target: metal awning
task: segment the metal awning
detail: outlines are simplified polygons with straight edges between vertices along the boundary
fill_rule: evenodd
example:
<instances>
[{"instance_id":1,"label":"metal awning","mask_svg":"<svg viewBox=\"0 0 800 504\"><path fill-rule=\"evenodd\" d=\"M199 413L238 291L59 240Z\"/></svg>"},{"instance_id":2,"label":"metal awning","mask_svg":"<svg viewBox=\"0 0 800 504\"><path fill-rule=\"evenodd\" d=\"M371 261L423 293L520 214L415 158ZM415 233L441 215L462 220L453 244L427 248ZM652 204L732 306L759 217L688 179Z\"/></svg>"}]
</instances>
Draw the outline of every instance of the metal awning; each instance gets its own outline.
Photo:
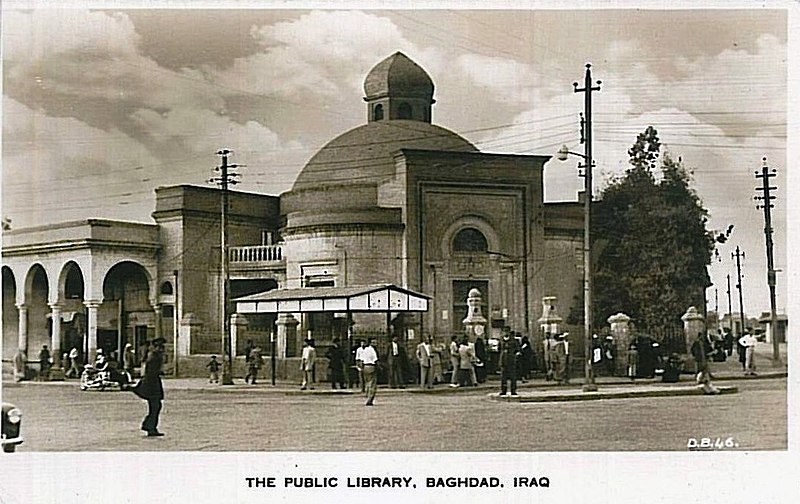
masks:
<instances>
[{"instance_id":1,"label":"metal awning","mask_svg":"<svg viewBox=\"0 0 800 504\"><path fill-rule=\"evenodd\" d=\"M428 310L430 296L401 288L392 284L343 287L316 287L289 289L277 289L233 299L238 313L297 313L320 312L424 312Z\"/></svg>"}]
</instances>

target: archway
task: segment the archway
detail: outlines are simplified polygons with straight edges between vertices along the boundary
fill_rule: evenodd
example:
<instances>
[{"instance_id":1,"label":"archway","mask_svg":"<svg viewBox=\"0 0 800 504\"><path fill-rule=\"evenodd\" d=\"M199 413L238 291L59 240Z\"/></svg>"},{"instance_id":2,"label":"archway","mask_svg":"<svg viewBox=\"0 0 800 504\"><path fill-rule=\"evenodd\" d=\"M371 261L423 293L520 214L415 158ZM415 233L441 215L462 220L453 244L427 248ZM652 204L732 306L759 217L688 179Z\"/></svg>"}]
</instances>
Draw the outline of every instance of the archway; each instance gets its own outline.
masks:
<instances>
[{"instance_id":1,"label":"archway","mask_svg":"<svg viewBox=\"0 0 800 504\"><path fill-rule=\"evenodd\" d=\"M12 358L18 347L19 335L19 312L16 306L16 299L17 291L16 280L12 271L6 266L2 266L2 322L3 326L2 347L3 348L2 359L7 360Z\"/></svg>"},{"instance_id":2,"label":"archway","mask_svg":"<svg viewBox=\"0 0 800 504\"><path fill-rule=\"evenodd\" d=\"M29 270L26 277L24 303L27 310L27 342L25 350L30 360L35 360L43 346L51 344L50 329L50 308L48 304L49 281L44 267L39 264L34 264Z\"/></svg>"},{"instance_id":3,"label":"archway","mask_svg":"<svg viewBox=\"0 0 800 504\"><path fill-rule=\"evenodd\" d=\"M83 273L79 265L74 261L69 261L64 265L59 276L58 302L61 309L61 351L67 353L73 348L79 349L79 358L82 362L88 350L88 342L86 338L85 307L84 303L85 297L85 283Z\"/></svg>"},{"instance_id":4,"label":"archway","mask_svg":"<svg viewBox=\"0 0 800 504\"><path fill-rule=\"evenodd\" d=\"M103 304L98 308L97 333L97 347L116 360L121 360L121 351L126 343L131 343L137 350L145 347L146 341L156 335L156 317L151 301L148 276L144 267L137 263L126 261L117 264L108 271L103 282Z\"/></svg>"}]
</instances>

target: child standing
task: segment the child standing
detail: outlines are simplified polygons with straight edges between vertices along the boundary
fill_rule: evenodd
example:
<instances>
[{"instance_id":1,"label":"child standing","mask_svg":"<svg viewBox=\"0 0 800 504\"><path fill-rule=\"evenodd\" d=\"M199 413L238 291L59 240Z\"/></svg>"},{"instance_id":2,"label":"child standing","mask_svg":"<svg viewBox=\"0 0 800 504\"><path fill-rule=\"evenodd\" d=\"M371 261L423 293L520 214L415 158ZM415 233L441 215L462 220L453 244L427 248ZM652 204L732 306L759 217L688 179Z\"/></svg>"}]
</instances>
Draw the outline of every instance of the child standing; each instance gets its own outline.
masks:
<instances>
[{"instance_id":1,"label":"child standing","mask_svg":"<svg viewBox=\"0 0 800 504\"><path fill-rule=\"evenodd\" d=\"M638 362L639 358L637 345L634 340L630 345L627 353L628 375L631 381L634 381L637 375L638 371Z\"/></svg>"},{"instance_id":2,"label":"child standing","mask_svg":"<svg viewBox=\"0 0 800 504\"><path fill-rule=\"evenodd\" d=\"M209 369L210 373L209 383L219 383L219 372L220 364L217 360L216 355L212 355L211 360L207 363L206 367Z\"/></svg>"}]
</instances>

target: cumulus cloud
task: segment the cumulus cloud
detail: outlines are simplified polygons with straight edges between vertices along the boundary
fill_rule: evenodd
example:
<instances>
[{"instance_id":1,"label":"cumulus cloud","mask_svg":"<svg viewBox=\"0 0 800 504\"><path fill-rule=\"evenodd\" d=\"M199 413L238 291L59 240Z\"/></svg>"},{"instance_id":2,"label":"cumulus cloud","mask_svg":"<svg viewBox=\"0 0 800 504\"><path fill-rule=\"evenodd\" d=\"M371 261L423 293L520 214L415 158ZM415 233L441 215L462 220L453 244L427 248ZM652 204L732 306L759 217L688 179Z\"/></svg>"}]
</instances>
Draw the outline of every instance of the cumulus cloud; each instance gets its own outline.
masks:
<instances>
[{"instance_id":1,"label":"cumulus cloud","mask_svg":"<svg viewBox=\"0 0 800 504\"><path fill-rule=\"evenodd\" d=\"M114 129L107 131L94 128L72 117L51 117L4 96L3 101L3 163L2 178L4 215L11 217L16 226L29 226L34 224L104 215L130 219L144 211L144 206L139 206L152 186L140 184L140 178L153 173L162 163L140 144L119 130ZM116 205L123 201L134 201L129 209Z\"/></svg>"}]
</instances>

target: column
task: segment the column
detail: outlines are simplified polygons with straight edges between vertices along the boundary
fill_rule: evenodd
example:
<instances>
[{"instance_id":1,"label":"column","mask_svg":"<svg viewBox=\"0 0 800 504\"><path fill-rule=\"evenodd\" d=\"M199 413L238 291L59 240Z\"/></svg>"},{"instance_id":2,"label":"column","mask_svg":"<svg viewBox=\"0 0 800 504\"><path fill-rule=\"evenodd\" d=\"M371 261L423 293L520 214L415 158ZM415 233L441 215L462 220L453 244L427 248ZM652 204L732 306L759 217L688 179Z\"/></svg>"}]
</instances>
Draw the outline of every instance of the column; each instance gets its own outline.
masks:
<instances>
[{"instance_id":1,"label":"column","mask_svg":"<svg viewBox=\"0 0 800 504\"><path fill-rule=\"evenodd\" d=\"M297 326L299 322L295 319L293 315L289 313L280 313L276 321L277 329L276 352L276 356L279 358L283 358L288 357L287 352L287 342L297 336Z\"/></svg>"},{"instance_id":2,"label":"column","mask_svg":"<svg viewBox=\"0 0 800 504\"><path fill-rule=\"evenodd\" d=\"M705 335L705 320L703 316L694 306L690 306L685 314L680 318L684 323L684 330L687 355L686 368L691 370L694 366L694 361L690 350L692 345L697 338L699 334Z\"/></svg>"},{"instance_id":3,"label":"column","mask_svg":"<svg viewBox=\"0 0 800 504\"><path fill-rule=\"evenodd\" d=\"M169 342L169 338L166 338L162 333L162 327L161 304L156 303L151 305L154 311L154 319L155 329L154 334L155 334L154 338L165 337Z\"/></svg>"},{"instance_id":4,"label":"column","mask_svg":"<svg viewBox=\"0 0 800 504\"><path fill-rule=\"evenodd\" d=\"M17 304L16 306L18 310L19 317L18 336L18 348L24 352L27 356L28 348L28 333L27 329L28 325L28 307L24 304Z\"/></svg>"},{"instance_id":5,"label":"column","mask_svg":"<svg viewBox=\"0 0 800 504\"><path fill-rule=\"evenodd\" d=\"M84 301L84 305L86 306L88 311L87 322L87 329L86 327L88 342L88 355L85 356L86 362L92 363L96 360L97 344L98 346L97 336L98 309L102 303L99 301Z\"/></svg>"},{"instance_id":6,"label":"column","mask_svg":"<svg viewBox=\"0 0 800 504\"><path fill-rule=\"evenodd\" d=\"M230 331L232 354L235 360L237 353L237 344L239 339L244 336L246 330L248 325L248 320L244 315L237 313L233 313L230 322Z\"/></svg>"},{"instance_id":7,"label":"column","mask_svg":"<svg viewBox=\"0 0 800 504\"><path fill-rule=\"evenodd\" d=\"M51 334L51 345L53 361L53 369L60 369L62 365L61 358L61 305L54 303L49 305L51 309L51 325L52 329Z\"/></svg>"},{"instance_id":8,"label":"column","mask_svg":"<svg viewBox=\"0 0 800 504\"><path fill-rule=\"evenodd\" d=\"M180 322L179 341L178 355L181 357L189 356L191 352L191 343L193 335L202 333L203 323L194 313L189 312L184 315Z\"/></svg>"}]
</instances>

